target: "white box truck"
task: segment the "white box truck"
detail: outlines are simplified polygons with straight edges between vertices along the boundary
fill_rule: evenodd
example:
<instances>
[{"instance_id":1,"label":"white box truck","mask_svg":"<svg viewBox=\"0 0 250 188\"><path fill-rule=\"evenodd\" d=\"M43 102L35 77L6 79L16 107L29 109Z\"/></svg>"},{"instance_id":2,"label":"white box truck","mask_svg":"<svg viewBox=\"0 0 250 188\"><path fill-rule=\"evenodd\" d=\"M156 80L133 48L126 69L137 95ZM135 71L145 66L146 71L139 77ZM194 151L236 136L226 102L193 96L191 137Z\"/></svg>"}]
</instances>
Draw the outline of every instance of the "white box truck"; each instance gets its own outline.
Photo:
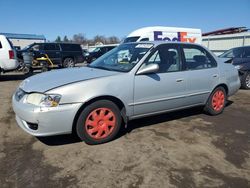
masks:
<instances>
[{"instance_id":1,"label":"white box truck","mask_svg":"<svg viewBox=\"0 0 250 188\"><path fill-rule=\"evenodd\" d=\"M170 41L185 42L196 43L201 44L202 40L202 36L201 31L200 29L188 28L168 27L160 26L155 26L151 27L146 27L138 29L129 34L124 40L123 42L126 43L130 42L149 41Z\"/></svg>"}]
</instances>

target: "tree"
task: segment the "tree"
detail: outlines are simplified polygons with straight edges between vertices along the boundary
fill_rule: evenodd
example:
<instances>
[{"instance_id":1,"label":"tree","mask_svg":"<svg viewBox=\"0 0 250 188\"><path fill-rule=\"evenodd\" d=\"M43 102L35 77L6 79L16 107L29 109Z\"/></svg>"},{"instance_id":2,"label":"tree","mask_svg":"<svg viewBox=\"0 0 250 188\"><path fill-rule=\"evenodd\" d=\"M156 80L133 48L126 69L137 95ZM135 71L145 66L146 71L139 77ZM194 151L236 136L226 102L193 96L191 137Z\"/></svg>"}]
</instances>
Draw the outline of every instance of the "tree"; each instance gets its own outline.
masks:
<instances>
[{"instance_id":1,"label":"tree","mask_svg":"<svg viewBox=\"0 0 250 188\"><path fill-rule=\"evenodd\" d=\"M81 44L86 44L87 42L87 40L84 34L82 33L77 34L73 35L73 42L75 42Z\"/></svg>"},{"instance_id":2,"label":"tree","mask_svg":"<svg viewBox=\"0 0 250 188\"><path fill-rule=\"evenodd\" d=\"M93 40L94 44L98 44L102 43L103 44L107 44L107 40L104 36L98 35L96 35Z\"/></svg>"},{"instance_id":3,"label":"tree","mask_svg":"<svg viewBox=\"0 0 250 188\"><path fill-rule=\"evenodd\" d=\"M55 41L56 42L61 42L61 38L62 37L58 36Z\"/></svg>"},{"instance_id":4,"label":"tree","mask_svg":"<svg viewBox=\"0 0 250 188\"><path fill-rule=\"evenodd\" d=\"M119 38L115 36L111 36L110 38L109 36L107 40L109 44L116 44L120 43L120 39Z\"/></svg>"},{"instance_id":5,"label":"tree","mask_svg":"<svg viewBox=\"0 0 250 188\"><path fill-rule=\"evenodd\" d=\"M67 36L65 35L63 39L63 42L69 42L69 40Z\"/></svg>"}]
</instances>

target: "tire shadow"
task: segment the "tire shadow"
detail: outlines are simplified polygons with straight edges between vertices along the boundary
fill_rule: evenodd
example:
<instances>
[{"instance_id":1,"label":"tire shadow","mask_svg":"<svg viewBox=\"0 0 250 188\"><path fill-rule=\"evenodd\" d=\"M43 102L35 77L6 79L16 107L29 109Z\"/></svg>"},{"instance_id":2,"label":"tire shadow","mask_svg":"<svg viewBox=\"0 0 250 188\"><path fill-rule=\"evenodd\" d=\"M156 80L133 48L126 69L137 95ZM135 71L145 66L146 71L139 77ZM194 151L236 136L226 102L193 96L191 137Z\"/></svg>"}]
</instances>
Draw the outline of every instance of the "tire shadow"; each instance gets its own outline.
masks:
<instances>
[{"instance_id":1,"label":"tire shadow","mask_svg":"<svg viewBox=\"0 0 250 188\"><path fill-rule=\"evenodd\" d=\"M55 146L66 145L75 143L82 142L78 137L77 135L73 134L69 134L65 135L50 136L42 137L36 137L39 141L46 145L51 146Z\"/></svg>"},{"instance_id":2,"label":"tire shadow","mask_svg":"<svg viewBox=\"0 0 250 188\"><path fill-rule=\"evenodd\" d=\"M16 81L23 80L29 77L30 76L32 75L26 75L18 73L9 74L8 72L8 74L4 74L0 75L0 81Z\"/></svg>"}]
</instances>

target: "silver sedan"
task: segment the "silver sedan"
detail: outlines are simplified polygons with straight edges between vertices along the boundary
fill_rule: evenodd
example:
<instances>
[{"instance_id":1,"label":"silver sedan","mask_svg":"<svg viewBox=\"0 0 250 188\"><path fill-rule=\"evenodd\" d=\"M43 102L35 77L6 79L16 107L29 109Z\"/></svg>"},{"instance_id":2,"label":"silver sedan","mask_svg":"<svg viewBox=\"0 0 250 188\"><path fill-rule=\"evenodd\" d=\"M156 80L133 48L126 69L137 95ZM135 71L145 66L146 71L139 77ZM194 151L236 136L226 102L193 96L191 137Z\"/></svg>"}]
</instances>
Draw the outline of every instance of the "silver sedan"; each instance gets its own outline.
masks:
<instances>
[{"instance_id":1,"label":"silver sedan","mask_svg":"<svg viewBox=\"0 0 250 188\"><path fill-rule=\"evenodd\" d=\"M109 141L116 137L122 125L126 124L128 120L181 109L188 108L195 106L204 106L204 110L211 115L216 115L222 112L226 103L227 97L236 93L240 86L240 82L237 71L231 64L227 64L218 60L215 56L202 46L193 44L172 42L149 42L145 43L132 43L122 44L106 54L102 56L86 67L59 70L48 72L33 76L23 81L17 89L12 98L13 108L15 112L18 125L27 132L35 136L46 136L62 134L67 134L75 131L82 140L89 144L97 144Z\"/></svg>"}]
</instances>

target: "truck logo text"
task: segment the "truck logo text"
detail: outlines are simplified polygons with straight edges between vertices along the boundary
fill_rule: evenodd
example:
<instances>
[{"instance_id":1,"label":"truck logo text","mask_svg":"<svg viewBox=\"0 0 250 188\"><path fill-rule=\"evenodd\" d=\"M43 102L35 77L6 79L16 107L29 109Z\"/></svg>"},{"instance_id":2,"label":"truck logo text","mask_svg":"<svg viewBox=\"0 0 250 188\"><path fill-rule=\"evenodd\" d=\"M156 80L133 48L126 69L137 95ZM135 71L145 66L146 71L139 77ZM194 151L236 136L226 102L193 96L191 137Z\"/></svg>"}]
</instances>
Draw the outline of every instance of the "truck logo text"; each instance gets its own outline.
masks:
<instances>
[{"instance_id":1,"label":"truck logo text","mask_svg":"<svg viewBox=\"0 0 250 188\"><path fill-rule=\"evenodd\" d=\"M173 41L186 42L195 43L196 39L197 38L188 38L187 36L187 32L177 32L177 37L172 38L172 39L168 37L164 37L161 35L163 35L162 31L154 31L154 41Z\"/></svg>"}]
</instances>

